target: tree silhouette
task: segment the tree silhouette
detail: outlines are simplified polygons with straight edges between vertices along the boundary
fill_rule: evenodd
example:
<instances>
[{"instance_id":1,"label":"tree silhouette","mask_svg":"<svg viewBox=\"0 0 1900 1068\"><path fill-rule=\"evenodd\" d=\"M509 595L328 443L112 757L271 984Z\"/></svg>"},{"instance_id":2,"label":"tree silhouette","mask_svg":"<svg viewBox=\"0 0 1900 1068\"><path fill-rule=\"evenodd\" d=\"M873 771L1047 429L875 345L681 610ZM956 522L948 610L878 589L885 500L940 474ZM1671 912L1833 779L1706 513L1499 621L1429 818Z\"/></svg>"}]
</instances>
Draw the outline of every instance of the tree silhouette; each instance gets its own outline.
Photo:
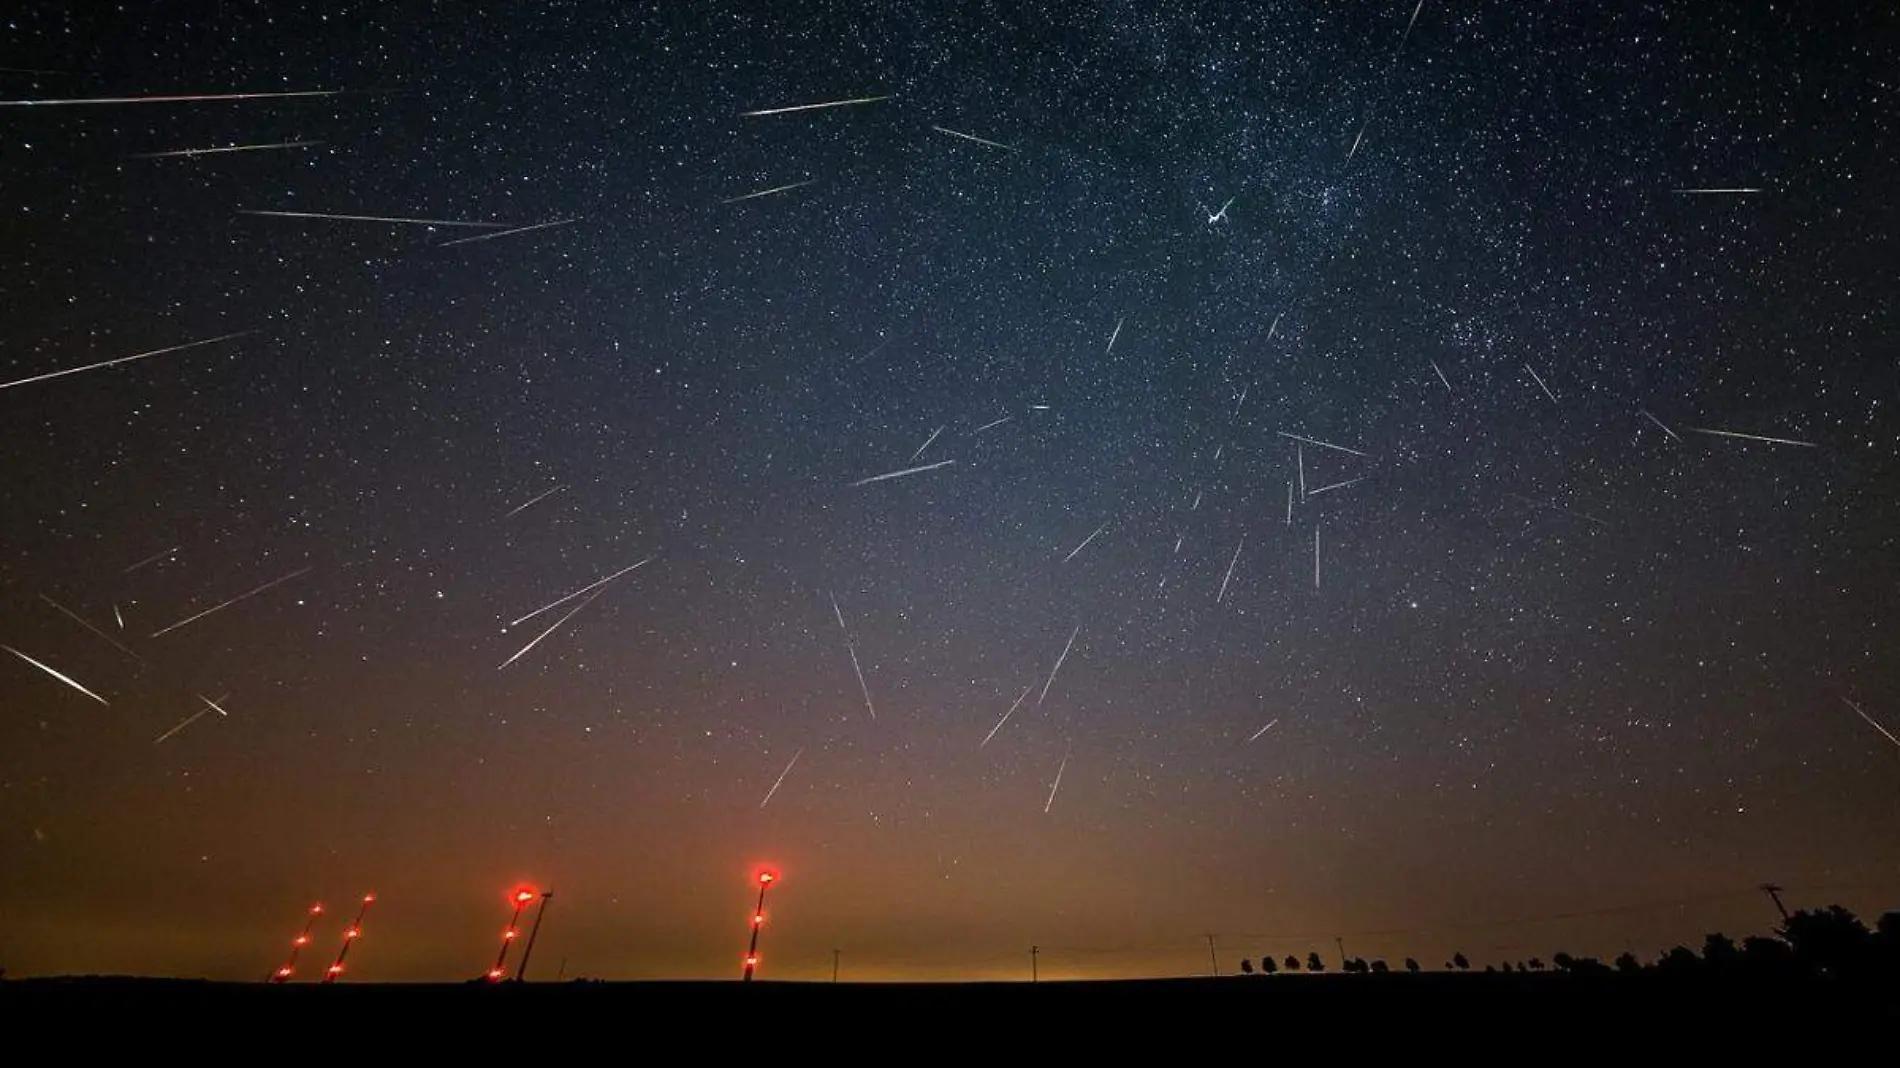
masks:
<instances>
[{"instance_id":1,"label":"tree silhouette","mask_svg":"<svg viewBox=\"0 0 1900 1068\"><path fill-rule=\"evenodd\" d=\"M1371 972L1377 974L1385 974L1389 972L1389 968L1386 961L1382 959L1375 959L1370 963Z\"/></svg>"},{"instance_id":2,"label":"tree silhouette","mask_svg":"<svg viewBox=\"0 0 1900 1068\"><path fill-rule=\"evenodd\" d=\"M1462 952L1456 952L1452 959L1451 966L1459 971L1468 971L1470 967L1470 963L1466 957Z\"/></svg>"},{"instance_id":3,"label":"tree silhouette","mask_svg":"<svg viewBox=\"0 0 1900 1068\"><path fill-rule=\"evenodd\" d=\"M1529 970L1541 972L1545 969L1545 963L1539 958L1533 957L1528 962Z\"/></svg>"},{"instance_id":4,"label":"tree silhouette","mask_svg":"<svg viewBox=\"0 0 1900 1068\"><path fill-rule=\"evenodd\" d=\"M1417 974L1421 971L1421 967L1416 959L1408 957L1404 962L1404 966L1407 972L1411 974Z\"/></svg>"},{"instance_id":5,"label":"tree silhouette","mask_svg":"<svg viewBox=\"0 0 1900 1068\"><path fill-rule=\"evenodd\" d=\"M1254 968L1250 959L1242 958L1239 963L1239 970L1244 975L1250 975L1254 973Z\"/></svg>"},{"instance_id":6,"label":"tree silhouette","mask_svg":"<svg viewBox=\"0 0 1900 1068\"><path fill-rule=\"evenodd\" d=\"M1316 952L1310 952L1306 962L1307 971L1316 973L1325 971L1325 965L1320 955Z\"/></svg>"},{"instance_id":7,"label":"tree silhouette","mask_svg":"<svg viewBox=\"0 0 1900 1068\"><path fill-rule=\"evenodd\" d=\"M1569 972L1575 968L1577 961L1567 952L1559 951L1553 955L1552 965L1560 971Z\"/></svg>"},{"instance_id":8,"label":"tree silhouette","mask_svg":"<svg viewBox=\"0 0 1900 1068\"><path fill-rule=\"evenodd\" d=\"M1632 952L1626 951L1615 959L1614 966L1617 971L1628 974L1642 971L1642 965Z\"/></svg>"},{"instance_id":9,"label":"tree silhouette","mask_svg":"<svg viewBox=\"0 0 1900 1068\"><path fill-rule=\"evenodd\" d=\"M1291 954L1284 960L1284 967L1287 972L1297 972L1301 970L1301 965L1297 956Z\"/></svg>"},{"instance_id":10,"label":"tree silhouette","mask_svg":"<svg viewBox=\"0 0 1900 1068\"><path fill-rule=\"evenodd\" d=\"M1701 962L1694 952L1683 946L1679 945L1670 949L1659 959L1657 967L1662 971L1679 973L1696 971L1700 966Z\"/></svg>"},{"instance_id":11,"label":"tree silhouette","mask_svg":"<svg viewBox=\"0 0 1900 1068\"><path fill-rule=\"evenodd\" d=\"M1837 904L1825 910L1798 911L1789 916L1778 933L1792 948L1796 957L1807 967L1827 974L1840 975L1852 974L1863 968L1871 956L1873 937L1864 924L1850 911Z\"/></svg>"},{"instance_id":12,"label":"tree silhouette","mask_svg":"<svg viewBox=\"0 0 1900 1068\"><path fill-rule=\"evenodd\" d=\"M1265 975L1274 975L1278 970L1278 965L1275 960L1271 955L1263 955L1260 961L1260 972Z\"/></svg>"},{"instance_id":13,"label":"tree silhouette","mask_svg":"<svg viewBox=\"0 0 1900 1068\"><path fill-rule=\"evenodd\" d=\"M1796 966L1793 952L1788 944L1776 938L1751 936L1744 939L1741 946L1740 960L1744 966L1754 970L1769 972L1783 972L1791 970Z\"/></svg>"},{"instance_id":14,"label":"tree silhouette","mask_svg":"<svg viewBox=\"0 0 1900 1068\"><path fill-rule=\"evenodd\" d=\"M1703 962L1711 967L1727 969L1739 964L1740 954L1734 942L1721 932L1706 934L1702 954Z\"/></svg>"}]
</instances>

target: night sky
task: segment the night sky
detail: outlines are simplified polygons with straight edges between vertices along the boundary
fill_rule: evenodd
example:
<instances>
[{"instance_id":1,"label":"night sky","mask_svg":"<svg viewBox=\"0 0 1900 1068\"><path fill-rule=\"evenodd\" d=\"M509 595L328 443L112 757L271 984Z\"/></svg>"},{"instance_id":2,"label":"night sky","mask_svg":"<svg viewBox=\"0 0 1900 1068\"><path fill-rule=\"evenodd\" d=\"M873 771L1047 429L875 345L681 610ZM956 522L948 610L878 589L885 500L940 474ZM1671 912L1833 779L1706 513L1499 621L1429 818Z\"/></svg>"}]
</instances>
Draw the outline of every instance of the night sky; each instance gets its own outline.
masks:
<instances>
[{"instance_id":1,"label":"night sky","mask_svg":"<svg viewBox=\"0 0 1900 1068\"><path fill-rule=\"evenodd\" d=\"M1119 2L1053 4L13 4L0 22L0 831L0 965L14 974L125 972L259 978L279 963L308 906L377 894L352 979L466 979L488 967L516 884L554 889L537 975L737 977L758 866L776 865L761 975L846 978L1026 977L1037 944L1043 976L1184 974L1265 952L1488 960L1637 951L1772 925L1758 882L1782 881L1792 905L1900 906L1900 742L1900 606L1899 17L1884 4ZM341 935L333 914L299 971L315 975ZM318 93L322 95L109 103L98 98Z\"/></svg>"}]
</instances>

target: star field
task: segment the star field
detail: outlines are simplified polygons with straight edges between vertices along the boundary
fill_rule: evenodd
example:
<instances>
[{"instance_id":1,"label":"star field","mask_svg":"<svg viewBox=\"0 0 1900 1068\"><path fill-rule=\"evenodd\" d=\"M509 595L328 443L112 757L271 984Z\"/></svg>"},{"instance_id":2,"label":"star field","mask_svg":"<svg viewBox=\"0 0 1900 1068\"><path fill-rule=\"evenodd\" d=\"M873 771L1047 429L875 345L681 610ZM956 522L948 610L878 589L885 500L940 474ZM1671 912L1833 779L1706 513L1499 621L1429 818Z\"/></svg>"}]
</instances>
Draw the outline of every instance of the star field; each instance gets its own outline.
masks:
<instances>
[{"instance_id":1,"label":"star field","mask_svg":"<svg viewBox=\"0 0 1900 1068\"><path fill-rule=\"evenodd\" d=\"M1869 721L1900 727L1895 278L1899 276L1893 14L1784 5L1120 2L1077 4L320 5L200 4L112 11L29 3L0 19L0 643L0 775L0 967L259 977L310 902L378 893L353 978L465 978L482 970L516 881L558 890L542 961L600 977L736 974L755 865L778 865L763 975L825 978L837 947L856 978L1017 975L1040 944L1045 976L1194 972L1214 931L1231 954L1328 952L1337 933L1369 956L1601 953L1768 926L1756 883L1889 908L1900 885L1895 748ZM103 103L99 99L235 93L324 95ZM215 342L34 382L33 377L215 338ZM523 615L649 557L650 562L521 622Z\"/></svg>"}]
</instances>

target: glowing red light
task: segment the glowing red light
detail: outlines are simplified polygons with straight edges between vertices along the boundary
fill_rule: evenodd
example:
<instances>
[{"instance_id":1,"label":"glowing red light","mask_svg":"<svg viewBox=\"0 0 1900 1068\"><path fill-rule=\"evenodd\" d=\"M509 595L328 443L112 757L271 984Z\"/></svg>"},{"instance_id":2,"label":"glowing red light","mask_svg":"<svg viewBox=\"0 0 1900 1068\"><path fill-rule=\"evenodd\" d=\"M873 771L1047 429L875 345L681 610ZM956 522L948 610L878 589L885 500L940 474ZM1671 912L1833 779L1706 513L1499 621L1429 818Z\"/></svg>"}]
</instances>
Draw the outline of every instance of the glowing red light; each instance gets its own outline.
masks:
<instances>
[{"instance_id":1,"label":"glowing red light","mask_svg":"<svg viewBox=\"0 0 1900 1068\"><path fill-rule=\"evenodd\" d=\"M293 941L293 945L300 946L305 945L309 941L308 936L300 935Z\"/></svg>"},{"instance_id":2,"label":"glowing red light","mask_svg":"<svg viewBox=\"0 0 1900 1068\"><path fill-rule=\"evenodd\" d=\"M769 872L761 872L759 876L759 882L762 884L769 884L776 880L776 874Z\"/></svg>"},{"instance_id":3,"label":"glowing red light","mask_svg":"<svg viewBox=\"0 0 1900 1068\"><path fill-rule=\"evenodd\" d=\"M491 969L491 971L487 973L487 978L492 981L494 980L498 980L502 977L503 973L500 969Z\"/></svg>"},{"instance_id":4,"label":"glowing red light","mask_svg":"<svg viewBox=\"0 0 1900 1068\"><path fill-rule=\"evenodd\" d=\"M353 927L345 931L345 936L346 940L358 938L360 933L359 929Z\"/></svg>"},{"instance_id":5,"label":"glowing red light","mask_svg":"<svg viewBox=\"0 0 1900 1068\"><path fill-rule=\"evenodd\" d=\"M376 896L372 893L365 896L363 899L364 904L372 903L376 900Z\"/></svg>"},{"instance_id":6,"label":"glowing red light","mask_svg":"<svg viewBox=\"0 0 1900 1068\"><path fill-rule=\"evenodd\" d=\"M758 963L759 959L756 955L746 957L745 963L749 966L754 966Z\"/></svg>"},{"instance_id":7,"label":"glowing red light","mask_svg":"<svg viewBox=\"0 0 1900 1068\"><path fill-rule=\"evenodd\" d=\"M342 972L344 967L340 965L333 965L326 971L333 976Z\"/></svg>"},{"instance_id":8,"label":"glowing red light","mask_svg":"<svg viewBox=\"0 0 1900 1068\"><path fill-rule=\"evenodd\" d=\"M752 921L754 925L758 925L762 924L764 918L762 914L755 914Z\"/></svg>"},{"instance_id":9,"label":"glowing red light","mask_svg":"<svg viewBox=\"0 0 1900 1068\"><path fill-rule=\"evenodd\" d=\"M288 977L293 971L287 967L281 967L276 974L280 977Z\"/></svg>"},{"instance_id":10,"label":"glowing red light","mask_svg":"<svg viewBox=\"0 0 1900 1068\"><path fill-rule=\"evenodd\" d=\"M517 904L524 904L532 900L535 895L533 891L528 889L520 889L515 892L512 900Z\"/></svg>"},{"instance_id":11,"label":"glowing red light","mask_svg":"<svg viewBox=\"0 0 1900 1068\"><path fill-rule=\"evenodd\" d=\"M511 940L518 937L518 931L513 928L509 928L504 933L504 940Z\"/></svg>"}]
</instances>

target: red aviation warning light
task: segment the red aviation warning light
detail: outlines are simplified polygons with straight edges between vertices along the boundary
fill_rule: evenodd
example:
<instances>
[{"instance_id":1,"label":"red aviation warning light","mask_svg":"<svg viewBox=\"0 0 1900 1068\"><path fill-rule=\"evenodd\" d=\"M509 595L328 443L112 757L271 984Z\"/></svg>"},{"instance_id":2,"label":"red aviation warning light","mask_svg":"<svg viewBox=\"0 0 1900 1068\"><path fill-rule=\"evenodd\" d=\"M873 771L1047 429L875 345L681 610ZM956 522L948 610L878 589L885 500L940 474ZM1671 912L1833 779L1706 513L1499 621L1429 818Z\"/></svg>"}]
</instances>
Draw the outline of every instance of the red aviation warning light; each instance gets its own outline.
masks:
<instances>
[{"instance_id":1,"label":"red aviation warning light","mask_svg":"<svg viewBox=\"0 0 1900 1068\"><path fill-rule=\"evenodd\" d=\"M531 887L521 886L510 892L509 899L512 909L511 917L504 931L499 952L493 966L485 977L491 982L500 982L505 976L505 963L510 948L519 935L518 927L520 917L526 906L538 895Z\"/></svg>"},{"instance_id":2,"label":"red aviation warning light","mask_svg":"<svg viewBox=\"0 0 1900 1068\"><path fill-rule=\"evenodd\" d=\"M293 975L297 958L302 947L310 942L310 934L315 924L325 909L320 902L312 905L307 914L306 922L300 932L293 940L290 953L285 963L270 976L270 981L276 983L286 982Z\"/></svg>"},{"instance_id":3,"label":"red aviation warning light","mask_svg":"<svg viewBox=\"0 0 1900 1068\"><path fill-rule=\"evenodd\" d=\"M754 973L759 960L758 947L759 936L764 922L764 906L767 890L779 877L777 873L769 869L758 871L756 878L759 889L759 895L750 926L750 943L745 959L742 981L749 982L753 979Z\"/></svg>"},{"instance_id":4,"label":"red aviation warning light","mask_svg":"<svg viewBox=\"0 0 1900 1068\"><path fill-rule=\"evenodd\" d=\"M346 929L339 952L332 965L326 972L323 980L324 984L333 982L343 973L345 961L354 943L361 937L363 922L368 909L377 897L371 892L362 898L356 917Z\"/></svg>"}]
</instances>

